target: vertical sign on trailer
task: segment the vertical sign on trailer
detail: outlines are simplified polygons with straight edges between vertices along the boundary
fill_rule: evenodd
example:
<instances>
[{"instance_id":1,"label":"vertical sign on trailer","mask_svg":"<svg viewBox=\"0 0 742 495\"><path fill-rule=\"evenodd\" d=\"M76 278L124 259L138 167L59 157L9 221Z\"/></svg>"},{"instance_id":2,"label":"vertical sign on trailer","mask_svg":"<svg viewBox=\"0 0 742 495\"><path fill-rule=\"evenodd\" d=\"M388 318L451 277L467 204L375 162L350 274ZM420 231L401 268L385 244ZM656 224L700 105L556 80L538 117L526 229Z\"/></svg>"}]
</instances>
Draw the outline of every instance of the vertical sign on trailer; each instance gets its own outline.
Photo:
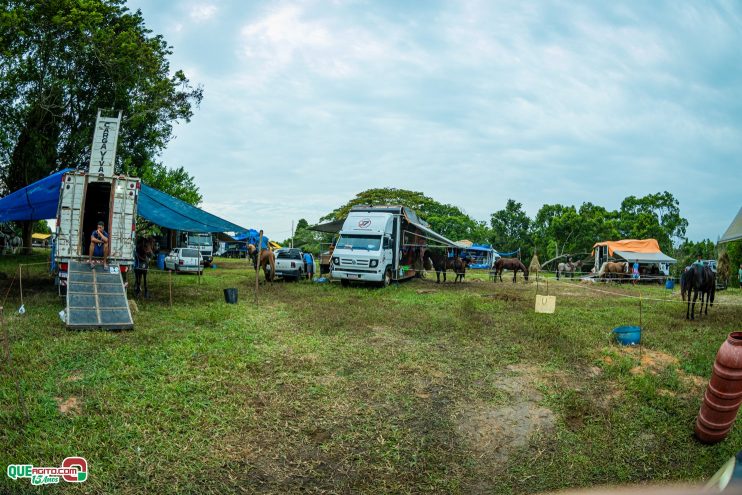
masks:
<instances>
[{"instance_id":1,"label":"vertical sign on trailer","mask_svg":"<svg viewBox=\"0 0 742 495\"><path fill-rule=\"evenodd\" d=\"M104 177L109 177L113 176L115 158L117 146L118 134L122 114L120 110L117 117L103 117L99 108L96 122L89 168L89 174L92 176L97 176L98 180L104 180Z\"/></svg>"}]
</instances>

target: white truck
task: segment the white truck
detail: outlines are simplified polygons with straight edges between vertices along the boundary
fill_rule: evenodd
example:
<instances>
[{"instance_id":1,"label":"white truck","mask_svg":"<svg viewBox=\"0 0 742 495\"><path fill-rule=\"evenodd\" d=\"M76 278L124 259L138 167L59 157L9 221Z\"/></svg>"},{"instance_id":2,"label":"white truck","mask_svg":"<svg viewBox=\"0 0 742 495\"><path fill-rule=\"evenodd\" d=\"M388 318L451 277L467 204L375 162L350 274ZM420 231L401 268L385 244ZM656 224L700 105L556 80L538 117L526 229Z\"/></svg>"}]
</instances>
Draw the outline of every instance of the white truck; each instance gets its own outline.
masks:
<instances>
[{"instance_id":1,"label":"white truck","mask_svg":"<svg viewBox=\"0 0 742 495\"><path fill-rule=\"evenodd\" d=\"M422 250L428 247L430 241L437 246L449 248L457 248L453 242L441 235L436 233L410 209L402 206L357 206L352 208L341 229L332 254L330 270L333 279L339 279L344 287L352 281L372 283L388 286L391 282L411 278L418 275L422 258Z\"/></svg>"},{"instance_id":2,"label":"white truck","mask_svg":"<svg viewBox=\"0 0 742 495\"><path fill-rule=\"evenodd\" d=\"M195 249L200 252L204 265L208 267L213 263L213 238L212 234L208 233L180 232L178 247Z\"/></svg>"},{"instance_id":3,"label":"white truck","mask_svg":"<svg viewBox=\"0 0 742 495\"><path fill-rule=\"evenodd\" d=\"M89 171L72 171L64 174L61 183L56 222L55 260L58 267L58 285L66 297L67 307L62 315L68 328L94 328L127 329L133 327L133 321L127 300L126 287L122 277L134 264L135 227L137 204L141 186L140 179L114 174L114 161L121 113L116 117L104 117L99 110L95 129ZM108 270L101 270L87 265L92 234L97 228L98 222L103 222L109 241L107 260L110 266Z\"/></svg>"}]
</instances>

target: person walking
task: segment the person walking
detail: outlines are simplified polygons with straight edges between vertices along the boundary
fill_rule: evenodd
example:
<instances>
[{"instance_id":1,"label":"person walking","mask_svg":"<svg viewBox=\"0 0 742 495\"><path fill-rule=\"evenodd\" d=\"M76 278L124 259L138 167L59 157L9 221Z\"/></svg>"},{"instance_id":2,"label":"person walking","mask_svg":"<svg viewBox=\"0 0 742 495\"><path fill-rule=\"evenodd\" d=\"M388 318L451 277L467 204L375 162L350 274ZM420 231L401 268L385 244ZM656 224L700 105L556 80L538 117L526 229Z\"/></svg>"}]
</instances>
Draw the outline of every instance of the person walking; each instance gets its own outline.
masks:
<instances>
[{"instance_id":1,"label":"person walking","mask_svg":"<svg viewBox=\"0 0 742 495\"><path fill-rule=\"evenodd\" d=\"M636 284L640 277L639 270L639 265L638 261L635 261L632 267L632 274L631 276L633 285L637 285Z\"/></svg>"},{"instance_id":2,"label":"person walking","mask_svg":"<svg viewBox=\"0 0 742 495\"><path fill-rule=\"evenodd\" d=\"M314 270L314 260L312 254L306 251L303 255L304 258L306 278L311 281L313 280Z\"/></svg>"}]
</instances>

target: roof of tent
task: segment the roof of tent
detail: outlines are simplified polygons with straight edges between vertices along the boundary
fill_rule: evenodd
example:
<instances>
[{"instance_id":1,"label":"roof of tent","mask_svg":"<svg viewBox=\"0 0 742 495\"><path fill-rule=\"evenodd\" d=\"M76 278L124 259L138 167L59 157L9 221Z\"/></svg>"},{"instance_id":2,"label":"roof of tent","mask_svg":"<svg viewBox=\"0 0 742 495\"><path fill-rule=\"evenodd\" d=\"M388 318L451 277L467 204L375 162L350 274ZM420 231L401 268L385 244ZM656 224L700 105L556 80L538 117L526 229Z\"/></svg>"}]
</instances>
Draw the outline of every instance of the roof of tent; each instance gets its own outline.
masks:
<instances>
[{"instance_id":1,"label":"roof of tent","mask_svg":"<svg viewBox=\"0 0 742 495\"><path fill-rule=\"evenodd\" d=\"M244 227L234 224L174 197L141 183L141 189L138 201L138 214L147 220L155 224L172 229L190 232L236 232L245 230Z\"/></svg>"},{"instance_id":2,"label":"roof of tent","mask_svg":"<svg viewBox=\"0 0 742 495\"><path fill-rule=\"evenodd\" d=\"M232 223L142 183L138 203L138 214L157 225L173 229L192 232L230 232L245 231L244 227ZM64 169L29 185L10 194L0 200L0 222L15 221L42 220L56 218L62 175L73 169Z\"/></svg>"},{"instance_id":3,"label":"roof of tent","mask_svg":"<svg viewBox=\"0 0 742 495\"><path fill-rule=\"evenodd\" d=\"M643 239L639 240L633 239L626 239L626 240L598 242L594 244L593 248L600 246L607 246L609 254L612 256L615 250L626 251L637 253L661 253L658 243L655 239Z\"/></svg>"},{"instance_id":4,"label":"roof of tent","mask_svg":"<svg viewBox=\"0 0 742 495\"><path fill-rule=\"evenodd\" d=\"M721 238L719 243L724 243L742 239L742 209L741 207L736 216Z\"/></svg>"},{"instance_id":5,"label":"roof of tent","mask_svg":"<svg viewBox=\"0 0 742 495\"><path fill-rule=\"evenodd\" d=\"M236 241L244 242L250 244L257 245L260 238L260 234L257 230L251 229L245 230L241 231L233 236ZM268 248L269 237L263 235L261 248L264 249Z\"/></svg>"},{"instance_id":6,"label":"roof of tent","mask_svg":"<svg viewBox=\"0 0 742 495\"><path fill-rule=\"evenodd\" d=\"M628 261L635 261L641 263L655 263L659 262L666 263L676 263L677 261L661 252L653 253L646 253L627 251L615 250L614 254Z\"/></svg>"},{"instance_id":7,"label":"roof of tent","mask_svg":"<svg viewBox=\"0 0 742 495\"><path fill-rule=\"evenodd\" d=\"M64 169L10 194L0 200L0 222L15 221L44 220L56 217L62 175L71 169Z\"/></svg>"}]
</instances>

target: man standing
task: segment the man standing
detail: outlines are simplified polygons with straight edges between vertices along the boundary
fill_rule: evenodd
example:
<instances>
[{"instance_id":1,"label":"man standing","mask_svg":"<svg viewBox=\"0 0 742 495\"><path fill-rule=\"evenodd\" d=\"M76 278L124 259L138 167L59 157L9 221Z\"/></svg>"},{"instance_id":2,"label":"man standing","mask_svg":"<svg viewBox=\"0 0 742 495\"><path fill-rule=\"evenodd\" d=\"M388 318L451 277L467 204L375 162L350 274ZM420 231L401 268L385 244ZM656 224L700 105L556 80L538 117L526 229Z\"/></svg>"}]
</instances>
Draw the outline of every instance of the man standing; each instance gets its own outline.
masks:
<instances>
[{"instance_id":1,"label":"man standing","mask_svg":"<svg viewBox=\"0 0 742 495\"><path fill-rule=\"evenodd\" d=\"M89 252L89 263L92 270L94 268L93 257L99 258L103 258L104 269L108 269L107 258L109 250L109 235L104 229L104 221L99 221L97 225L97 229L91 234Z\"/></svg>"},{"instance_id":2,"label":"man standing","mask_svg":"<svg viewBox=\"0 0 742 495\"><path fill-rule=\"evenodd\" d=\"M312 254L306 251L303 256L304 258L304 262L306 266L306 276L310 281L313 279L314 269L314 260Z\"/></svg>"}]
</instances>

